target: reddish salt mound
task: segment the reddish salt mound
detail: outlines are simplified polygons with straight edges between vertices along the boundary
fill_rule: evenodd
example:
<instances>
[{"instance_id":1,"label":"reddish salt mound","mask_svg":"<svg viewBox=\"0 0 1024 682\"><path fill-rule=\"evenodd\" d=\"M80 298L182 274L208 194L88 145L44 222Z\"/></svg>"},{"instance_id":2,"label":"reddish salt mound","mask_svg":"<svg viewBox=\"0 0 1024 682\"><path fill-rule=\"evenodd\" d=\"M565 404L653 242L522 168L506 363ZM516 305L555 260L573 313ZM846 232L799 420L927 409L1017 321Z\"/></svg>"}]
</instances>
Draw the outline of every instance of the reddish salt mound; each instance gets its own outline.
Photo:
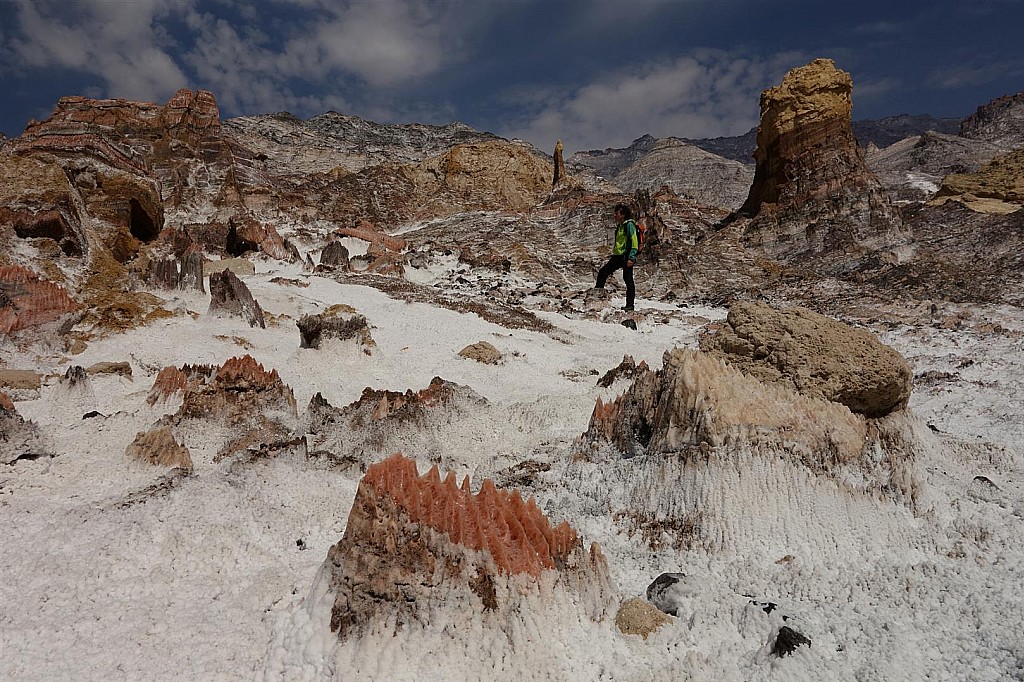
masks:
<instances>
[{"instance_id":1,"label":"reddish salt mound","mask_svg":"<svg viewBox=\"0 0 1024 682\"><path fill-rule=\"evenodd\" d=\"M165 400L175 393L198 387L204 384L216 368L206 365L200 365L194 366L186 364L179 368L172 366L161 369L158 373L147 400L151 406L159 400Z\"/></svg>"},{"instance_id":2,"label":"reddish salt mound","mask_svg":"<svg viewBox=\"0 0 1024 682\"><path fill-rule=\"evenodd\" d=\"M8 412L14 412L15 410L13 403L8 396L4 393L0 391L0 410Z\"/></svg>"},{"instance_id":3,"label":"reddish salt mound","mask_svg":"<svg viewBox=\"0 0 1024 682\"><path fill-rule=\"evenodd\" d=\"M75 303L63 288L51 282L40 279L33 271L21 266L14 265L0 267L0 333L9 334L19 330L53 321L65 314L74 311L76 307Z\"/></svg>"},{"instance_id":4,"label":"reddish salt mound","mask_svg":"<svg viewBox=\"0 0 1024 682\"><path fill-rule=\"evenodd\" d=\"M247 354L241 357L234 357L227 360L217 373L214 382L221 388L248 389L255 389L276 387L281 385L281 379L275 368L267 372L262 365L249 355Z\"/></svg>"},{"instance_id":5,"label":"reddish salt mound","mask_svg":"<svg viewBox=\"0 0 1024 682\"><path fill-rule=\"evenodd\" d=\"M362 481L371 486L378 495L387 496L408 513L411 520L447 534L451 541L474 550L485 550L492 556L499 571L506 574L528 573L536 577L545 569L554 569L564 565L569 553L581 543L574 530L564 521L554 528L532 499L524 503L518 492L511 493L497 489L491 480L485 480L478 495L470 493L468 477L464 478L461 487L457 487L455 475L450 472L443 482L435 465L425 476L419 476L415 462L397 453L386 460L370 467Z\"/></svg>"}]
</instances>

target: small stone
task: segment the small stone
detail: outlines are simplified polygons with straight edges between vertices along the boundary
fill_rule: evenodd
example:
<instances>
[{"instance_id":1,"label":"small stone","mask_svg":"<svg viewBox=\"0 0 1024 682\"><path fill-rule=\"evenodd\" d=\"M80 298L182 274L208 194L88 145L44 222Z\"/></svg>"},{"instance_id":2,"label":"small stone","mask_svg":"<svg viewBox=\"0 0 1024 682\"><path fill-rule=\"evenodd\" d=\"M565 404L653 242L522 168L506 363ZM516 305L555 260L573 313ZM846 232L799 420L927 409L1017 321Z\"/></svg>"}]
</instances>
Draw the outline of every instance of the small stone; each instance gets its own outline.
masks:
<instances>
[{"instance_id":1,"label":"small stone","mask_svg":"<svg viewBox=\"0 0 1024 682\"><path fill-rule=\"evenodd\" d=\"M464 347L458 354L461 357L472 359L485 364L490 364L497 365L502 359L502 355L493 345L484 341Z\"/></svg>"},{"instance_id":2,"label":"small stone","mask_svg":"<svg viewBox=\"0 0 1024 682\"><path fill-rule=\"evenodd\" d=\"M640 635L645 639L652 633L671 621L670 617L648 602L639 598L632 598L623 602L618 611L615 618L616 625L622 633L627 634Z\"/></svg>"},{"instance_id":3,"label":"small stone","mask_svg":"<svg viewBox=\"0 0 1024 682\"><path fill-rule=\"evenodd\" d=\"M775 642L773 645L771 653L780 658L793 653L798 646L805 645L810 646L812 641L802 634L787 626L782 626L779 631Z\"/></svg>"}]
</instances>

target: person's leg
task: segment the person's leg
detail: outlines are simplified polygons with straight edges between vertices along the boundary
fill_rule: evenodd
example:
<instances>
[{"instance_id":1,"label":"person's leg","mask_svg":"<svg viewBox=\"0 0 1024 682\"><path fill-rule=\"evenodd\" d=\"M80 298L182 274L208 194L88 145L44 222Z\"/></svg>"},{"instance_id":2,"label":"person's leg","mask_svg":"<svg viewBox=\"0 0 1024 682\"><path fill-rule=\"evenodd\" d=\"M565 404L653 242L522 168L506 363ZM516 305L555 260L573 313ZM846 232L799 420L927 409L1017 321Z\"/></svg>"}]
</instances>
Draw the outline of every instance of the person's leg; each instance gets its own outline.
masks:
<instances>
[{"instance_id":1,"label":"person's leg","mask_svg":"<svg viewBox=\"0 0 1024 682\"><path fill-rule=\"evenodd\" d=\"M595 287L598 288L603 289L608 278L621 264L618 256L612 256L609 260L599 271Z\"/></svg>"},{"instance_id":2,"label":"person's leg","mask_svg":"<svg viewBox=\"0 0 1024 682\"><path fill-rule=\"evenodd\" d=\"M635 286L633 276L633 266L623 264L623 277L626 287L626 309L631 310L634 308L635 291Z\"/></svg>"}]
</instances>

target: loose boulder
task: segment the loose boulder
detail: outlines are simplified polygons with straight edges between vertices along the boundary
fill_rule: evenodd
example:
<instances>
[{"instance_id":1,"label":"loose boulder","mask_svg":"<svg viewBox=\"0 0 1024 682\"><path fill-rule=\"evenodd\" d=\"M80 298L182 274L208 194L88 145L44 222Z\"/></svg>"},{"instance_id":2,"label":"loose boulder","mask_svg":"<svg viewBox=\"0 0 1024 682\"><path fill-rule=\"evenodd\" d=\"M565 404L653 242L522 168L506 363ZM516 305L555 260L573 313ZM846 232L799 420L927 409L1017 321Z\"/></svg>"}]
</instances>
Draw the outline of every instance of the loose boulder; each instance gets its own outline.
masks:
<instances>
[{"instance_id":1,"label":"loose boulder","mask_svg":"<svg viewBox=\"0 0 1024 682\"><path fill-rule=\"evenodd\" d=\"M845 405L853 412L870 417L881 417L906 406L912 387L912 370L898 352L880 342L874 335L803 308L777 309L761 303L739 302L730 308L726 326L717 333L706 335L701 342L701 349L714 357L720 358L747 374L767 383L780 383L810 397L818 397Z\"/></svg>"},{"instance_id":2,"label":"loose boulder","mask_svg":"<svg viewBox=\"0 0 1024 682\"><path fill-rule=\"evenodd\" d=\"M496 365L502 361L502 354L491 344L485 341L482 341L463 348L458 354L461 357L475 360L479 363Z\"/></svg>"},{"instance_id":3,"label":"loose boulder","mask_svg":"<svg viewBox=\"0 0 1024 682\"><path fill-rule=\"evenodd\" d=\"M671 618L649 602L639 598L631 598L623 603L616 614L615 621L617 627L624 634L640 635L644 639L664 625L671 622Z\"/></svg>"}]
</instances>

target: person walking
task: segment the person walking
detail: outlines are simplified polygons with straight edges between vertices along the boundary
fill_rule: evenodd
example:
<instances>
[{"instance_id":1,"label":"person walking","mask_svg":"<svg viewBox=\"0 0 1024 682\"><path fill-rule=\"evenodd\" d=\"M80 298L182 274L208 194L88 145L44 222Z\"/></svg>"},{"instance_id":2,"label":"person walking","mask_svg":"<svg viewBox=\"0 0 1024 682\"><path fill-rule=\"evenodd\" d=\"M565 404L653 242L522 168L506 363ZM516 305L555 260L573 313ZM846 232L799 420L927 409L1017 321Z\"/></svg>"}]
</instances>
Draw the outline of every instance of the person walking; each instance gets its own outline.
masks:
<instances>
[{"instance_id":1,"label":"person walking","mask_svg":"<svg viewBox=\"0 0 1024 682\"><path fill-rule=\"evenodd\" d=\"M618 204L614 207L615 237L611 257L598 273L595 288L603 289L608 277L621 267L623 271L623 280L626 286L626 303L623 310L634 311L635 287L633 276L633 267L635 263L639 247L636 224L632 217L632 212L629 206L625 204Z\"/></svg>"}]
</instances>

